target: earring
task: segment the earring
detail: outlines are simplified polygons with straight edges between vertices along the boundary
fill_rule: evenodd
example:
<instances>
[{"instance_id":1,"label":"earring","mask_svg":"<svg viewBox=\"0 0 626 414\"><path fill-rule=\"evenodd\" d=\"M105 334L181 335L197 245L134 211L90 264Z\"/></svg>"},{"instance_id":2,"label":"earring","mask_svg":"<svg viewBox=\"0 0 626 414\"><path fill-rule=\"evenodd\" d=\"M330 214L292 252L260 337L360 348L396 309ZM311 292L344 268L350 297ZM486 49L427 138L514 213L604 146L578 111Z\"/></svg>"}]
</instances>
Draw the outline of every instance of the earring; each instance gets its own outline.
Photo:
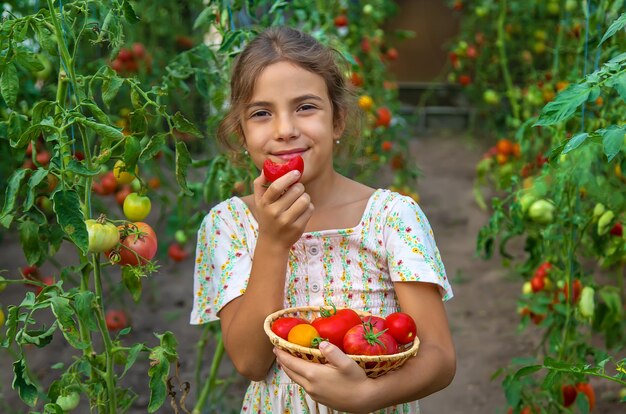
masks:
<instances>
[{"instance_id":1,"label":"earring","mask_svg":"<svg viewBox=\"0 0 626 414\"><path fill-rule=\"evenodd\" d=\"M338 139L337 138L335 142L338 146L340 144L340 140Z\"/></svg>"},{"instance_id":2,"label":"earring","mask_svg":"<svg viewBox=\"0 0 626 414\"><path fill-rule=\"evenodd\" d=\"M243 154L246 156L249 154L247 149L243 151Z\"/></svg>"}]
</instances>

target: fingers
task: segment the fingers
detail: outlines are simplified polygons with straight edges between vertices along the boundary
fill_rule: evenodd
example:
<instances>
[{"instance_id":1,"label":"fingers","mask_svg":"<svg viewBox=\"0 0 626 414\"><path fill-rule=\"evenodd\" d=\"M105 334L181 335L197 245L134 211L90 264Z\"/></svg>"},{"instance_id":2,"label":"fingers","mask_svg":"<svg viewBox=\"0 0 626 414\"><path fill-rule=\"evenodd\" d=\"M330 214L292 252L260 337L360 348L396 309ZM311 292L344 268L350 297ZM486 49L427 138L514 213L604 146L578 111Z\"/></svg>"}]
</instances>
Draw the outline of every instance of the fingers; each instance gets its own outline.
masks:
<instances>
[{"instance_id":1,"label":"fingers","mask_svg":"<svg viewBox=\"0 0 626 414\"><path fill-rule=\"evenodd\" d=\"M254 188L255 196L260 197L264 197L268 203L276 202L284 193L300 179L300 171L295 170L286 174L273 182L269 182L265 177L263 173L256 179L254 181Z\"/></svg>"},{"instance_id":2,"label":"fingers","mask_svg":"<svg viewBox=\"0 0 626 414\"><path fill-rule=\"evenodd\" d=\"M330 365L337 367L340 371L346 371L351 369L355 367L359 369L358 365L355 361L351 359L335 345L328 341L324 341L319 344L319 349Z\"/></svg>"}]
</instances>

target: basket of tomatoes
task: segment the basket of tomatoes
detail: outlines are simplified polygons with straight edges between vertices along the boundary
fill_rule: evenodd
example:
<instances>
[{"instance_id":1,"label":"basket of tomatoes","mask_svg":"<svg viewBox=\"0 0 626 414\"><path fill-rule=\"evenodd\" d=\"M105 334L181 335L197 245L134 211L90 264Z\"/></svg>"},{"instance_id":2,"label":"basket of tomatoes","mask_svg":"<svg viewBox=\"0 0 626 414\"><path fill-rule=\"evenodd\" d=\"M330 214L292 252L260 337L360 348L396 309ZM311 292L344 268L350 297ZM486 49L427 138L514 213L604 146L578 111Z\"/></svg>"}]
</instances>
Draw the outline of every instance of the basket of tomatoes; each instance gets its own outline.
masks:
<instances>
[{"instance_id":1,"label":"basket of tomatoes","mask_svg":"<svg viewBox=\"0 0 626 414\"><path fill-rule=\"evenodd\" d=\"M375 378L400 367L411 357L417 354L419 346L419 340L416 334L416 324L409 314L398 312L393 313L384 318L370 313L347 308L340 309L326 306L305 306L282 309L267 316L264 323L264 329L270 340L276 347L304 360L323 364L327 362L318 348L320 341L328 341L337 346L364 369L368 377Z\"/></svg>"}]
</instances>

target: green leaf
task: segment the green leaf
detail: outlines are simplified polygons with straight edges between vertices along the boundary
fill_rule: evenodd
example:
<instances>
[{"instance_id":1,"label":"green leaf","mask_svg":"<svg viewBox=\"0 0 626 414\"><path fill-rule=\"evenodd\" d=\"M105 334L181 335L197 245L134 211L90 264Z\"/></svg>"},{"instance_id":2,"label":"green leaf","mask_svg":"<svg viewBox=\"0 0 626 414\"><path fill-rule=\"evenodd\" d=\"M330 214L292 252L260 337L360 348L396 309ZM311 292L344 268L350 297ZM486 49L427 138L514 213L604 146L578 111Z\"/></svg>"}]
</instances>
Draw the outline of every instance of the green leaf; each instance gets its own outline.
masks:
<instances>
[{"instance_id":1,"label":"green leaf","mask_svg":"<svg viewBox=\"0 0 626 414\"><path fill-rule=\"evenodd\" d=\"M234 43L242 37L243 33L237 30L235 31L228 31L225 35L221 45L219 49L218 48L218 53L228 53L232 48Z\"/></svg>"},{"instance_id":2,"label":"green leaf","mask_svg":"<svg viewBox=\"0 0 626 414\"><path fill-rule=\"evenodd\" d=\"M24 211L30 210L34 204L37 193L37 187L43 180L47 178L49 171L43 168L38 168L30 177L27 185L28 191L23 207L24 207Z\"/></svg>"},{"instance_id":3,"label":"green leaf","mask_svg":"<svg viewBox=\"0 0 626 414\"><path fill-rule=\"evenodd\" d=\"M626 26L626 13L623 13L619 18L615 20L607 30L598 45L598 48L605 41L611 37L617 32L619 31Z\"/></svg>"},{"instance_id":4,"label":"green leaf","mask_svg":"<svg viewBox=\"0 0 626 414\"><path fill-rule=\"evenodd\" d=\"M139 354L144 348L144 344L140 343L136 343L138 344L133 345L128 353L123 373L121 374L120 378L122 378L125 374L134 364Z\"/></svg>"},{"instance_id":5,"label":"green leaf","mask_svg":"<svg viewBox=\"0 0 626 414\"><path fill-rule=\"evenodd\" d=\"M32 110L32 125L40 124L45 118L54 116L54 111L56 107L56 102L47 100L43 100L36 103Z\"/></svg>"},{"instance_id":6,"label":"green leaf","mask_svg":"<svg viewBox=\"0 0 626 414\"><path fill-rule=\"evenodd\" d=\"M187 170L192 161L191 156L185 144L182 140L177 140L175 146L176 150L176 154L175 161L176 159L175 169L176 179L179 185L183 191L185 195L192 196L193 194L188 187L186 178L187 174Z\"/></svg>"},{"instance_id":7,"label":"green leaf","mask_svg":"<svg viewBox=\"0 0 626 414\"><path fill-rule=\"evenodd\" d=\"M72 158L68 164L66 168L67 170L72 172L78 175L87 177L99 175L100 170L97 166L91 169L87 167L84 162L80 161L76 159Z\"/></svg>"},{"instance_id":8,"label":"green leaf","mask_svg":"<svg viewBox=\"0 0 626 414\"><path fill-rule=\"evenodd\" d=\"M144 145L139 157L139 162L145 162L155 157L158 152L165 146L167 133L161 133L149 137L146 145Z\"/></svg>"},{"instance_id":9,"label":"green leaf","mask_svg":"<svg viewBox=\"0 0 626 414\"><path fill-rule=\"evenodd\" d=\"M97 121L101 123L102 124L107 124L109 123L109 119L105 112L94 103L90 102L84 102L80 105L87 107L93 115Z\"/></svg>"},{"instance_id":10,"label":"green leaf","mask_svg":"<svg viewBox=\"0 0 626 414\"><path fill-rule=\"evenodd\" d=\"M123 79L116 76L112 76L112 77L104 80L102 86L102 98L104 103L108 107L117 94L124 81Z\"/></svg>"},{"instance_id":11,"label":"green leaf","mask_svg":"<svg viewBox=\"0 0 626 414\"><path fill-rule=\"evenodd\" d=\"M516 380L524 376L526 376L532 374L541 370L543 366L539 365L530 365L532 366L527 366L520 369L513 375Z\"/></svg>"},{"instance_id":12,"label":"green leaf","mask_svg":"<svg viewBox=\"0 0 626 414\"><path fill-rule=\"evenodd\" d=\"M40 245L39 234L39 225L35 222L31 220L26 220L18 223L18 228L20 236L20 242L26 259L29 264L33 264L39 262L42 253Z\"/></svg>"},{"instance_id":13,"label":"green leaf","mask_svg":"<svg viewBox=\"0 0 626 414\"><path fill-rule=\"evenodd\" d=\"M112 140L120 140L124 138L124 134L118 129L111 126L99 123L85 119L77 119L77 121L81 123L87 127L93 130L98 134L105 138Z\"/></svg>"},{"instance_id":14,"label":"green leaf","mask_svg":"<svg viewBox=\"0 0 626 414\"><path fill-rule=\"evenodd\" d=\"M547 389L551 389L554 384L557 380L557 379L563 375L561 372L554 370L549 372L548 372L542 384L542 388Z\"/></svg>"},{"instance_id":15,"label":"green leaf","mask_svg":"<svg viewBox=\"0 0 626 414\"><path fill-rule=\"evenodd\" d=\"M16 60L25 68L29 71L34 72L40 71L44 69L44 65L39 59L37 55L25 47L18 47L18 53L16 56Z\"/></svg>"},{"instance_id":16,"label":"green leaf","mask_svg":"<svg viewBox=\"0 0 626 414\"><path fill-rule=\"evenodd\" d=\"M125 18L129 23L133 24L139 22L140 20L137 16L132 6L128 0L124 0L122 6L123 13Z\"/></svg>"},{"instance_id":17,"label":"green leaf","mask_svg":"<svg viewBox=\"0 0 626 414\"><path fill-rule=\"evenodd\" d=\"M90 344L82 342L77 325L74 319L75 312L67 298L59 296L55 296L51 298L52 310L57 319L58 324L61 331L70 345L78 349L86 349Z\"/></svg>"},{"instance_id":18,"label":"green leaf","mask_svg":"<svg viewBox=\"0 0 626 414\"><path fill-rule=\"evenodd\" d=\"M130 129L134 135L143 136L146 134L148 126L147 125L147 121L145 115L145 111L142 109L137 109L129 114Z\"/></svg>"},{"instance_id":19,"label":"green leaf","mask_svg":"<svg viewBox=\"0 0 626 414\"><path fill-rule=\"evenodd\" d=\"M33 383L29 376L24 358L20 358L13 363L14 377L12 385L12 389L17 389L20 399L29 406L33 407L37 404L38 394L37 388Z\"/></svg>"},{"instance_id":20,"label":"green leaf","mask_svg":"<svg viewBox=\"0 0 626 414\"><path fill-rule=\"evenodd\" d=\"M537 121L533 126L544 126L553 125L568 119L574 114L578 107L586 101L592 87L585 83L572 85L558 94L554 100L550 102L543 108Z\"/></svg>"},{"instance_id":21,"label":"green leaf","mask_svg":"<svg viewBox=\"0 0 626 414\"><path fill-rule=\"evenodd\" d=\"M15 105L19 88L19 80L16 67L13 63L8 63L4 68L0 77L0 92L8 107L12 107Z\"/></svg>"},{"instance_id":22,"label":"green leaf","mask_svg":"<svg viewBox=\"0 0 626 414\"><path fill-rule=\"evenodd\" d=\"M580 133L574 136L569 140L568 140L563 149L562 153L565 154L579 147L586 140L589 135L589 134L585 132L586 133Z\"/></svg>"},{"instance_id":23,"label":"green leaf","mask_svg":"<svg viewBox=\"0 0 626 414\"><path fill-rule=\"evenodd\" d=\"M602 139L604 152L609 162L612 161L615 156L620 153L623 146L626 133L626 126L621 126L621 127L613 125L607 128L602 134Z\"/></svg>"},{"instance_id":24,"label":"green leaf","mask_svg":"<svg viewBox=\"0 0 626 414\"><path fill-rule=\"evenodd\" d=\"M606 84L616 90L623 101L626 102L626 73L622 73L618 75L614 75L606 81Z\"/></svg>"},{"instance_id":25,"label":"green leaf","mask_svg":"<svg viewBox=\"0 0 626 414\"><path fill-rule=\"evenodd\" d=\"M41 134L47 131L52 133L56 133L57 129L53 126L49 125L53 118L45 118L39 123L31 126L19 136L19 140L15 141L12 136L10 144L13 148L21 148L26 146L30 142L38 139Z\"/></svg>"},{"instance_id":26,"label":"green leaf","mask_svg":"<svg viewBox=\"0 0 626 414\"><path fill-rule=\"evenodd\" d=\"M160 339L160 345L152 349L149 356L150 362L150 368L148 373L150 378L149 387L150 385L150 400L148 408L148 412L153 413L164 403L167 393L167 379L169 375L170 367L170 363L175 361L177 357L176 349L177 343L176 339L171 332L166 332L162 335L154 335Z\"/></svg>"},{"instance_id":27,"label":"green leaf","mask_svg":"<svg viewBox=\"0 0 626 414\"><path fill-rule=\"evenodd\" d=\"M130 171L134 170L138 160L141 150L140 140L136 137L131 135L126 137L124 149L124 160L125 164Z\"/></svg>"},{"instance_id":28,"label":"green leaf","mask_svg":"<svg viewBox=\"0 0 626 414\"><path fill-rule=\"evenodd\" d=\"M58 56L58 50L57 45L54 34L46 27L44 22L42 19L41 21L37 21L35 30L37 38L41 47L49 54L53 56Z\"/></svg>"},{"instance_id":29,"label":"green leaf","mask_svg":"<svg viewBox=\"0 0 626 414\"><path fill-rule=\"evenodd\" d=\"M57 220L64 232L83 253L87 255L88 245L88 235L82 210L80 208L80 199L75 190L57 190L52 194L53 208L56 214Z\"/></svg>"},{"instance_id":30,"label":"green leaf","mask_svg":"<svg viewBox=\"0 0 626 414\"><path fill-rule=\"evenodd\" d=\"M122 280L124 285L127 289L136 303L138 303L141 297L142 290L142 286L141 277L134 272L131 266L122 266Z\"/></svg>"},{"instance_id":31,"label":"green leaf","mask_svg":"<svg viewBox=\"0 0 626 414\"><path fill-rule=\"evenodd\" d=\"M202 133L189 121L178 111L174 116L174 126L177 130L181 132L188 133L196 137L202 138Z\"/></svg>"},{"instance_id":32,"label":"green leaf","mask_svg":"<svg viewBox=\"0 0 626 414\"><path fill-rule=\"evenodd\" d=\"M206 7L198 16L194 22L193 27L194 32L198 27L199 27L207 23L213 22L216 18L216 14L213 12L213 8L211 7Z\"/></svg>"},{"instance_id":33,"label":"green leaf","mask_svg":"<svg viewBox=\"0 0 626 414\"><path fill-rule=\"evenodd\" d=\"M97 307L97 303L95 295L92 291L80 291L75 295L73 299L76 312L81 321L85 324L90 331L97 331L98 327L94 312Z\"/></svg>"},{"instance_id":34,"label":"green leaf","mask_svg":"<svg viewBox=\"0 0 626 414\"><path fill-rule=\"evenodd\" d=\"M0 223L7 228L9 228L13 218L14 209L17 197L22 185L22 181L26 175L28 170L24 169L19 169L14 171L9 180L6 188L4 204L2 211L0 214Z\"/></svg>"},{"instance_id":35,"label":"green leaf","mask_svg":"<svg viewBox=\"0 0 626 414\"><path fill-rule=\"evenodd\" d=\"M27 331L24 329L20 337L21 343L33 344L39 348L42 348L46 346L52 341L54 332L57 330L57 325L58 324L54 323L46 330L41 329L37 330Z\"/></svg>"}]
</instances>

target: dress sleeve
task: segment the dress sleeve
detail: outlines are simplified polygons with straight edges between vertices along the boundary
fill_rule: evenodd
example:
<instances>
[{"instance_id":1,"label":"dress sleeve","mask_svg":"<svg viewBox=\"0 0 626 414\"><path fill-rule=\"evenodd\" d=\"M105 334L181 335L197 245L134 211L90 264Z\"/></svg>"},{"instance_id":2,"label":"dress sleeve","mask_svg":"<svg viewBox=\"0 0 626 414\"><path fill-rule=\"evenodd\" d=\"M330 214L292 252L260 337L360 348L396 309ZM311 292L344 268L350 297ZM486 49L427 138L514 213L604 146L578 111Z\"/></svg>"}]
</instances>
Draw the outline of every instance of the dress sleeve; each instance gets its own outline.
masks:
<instances>
[{"instance_id":1,"label":"dress sleeve","mask_svg":"<svg viewBox=\"0 0 626 414\"><path fill-rule=\"evenodd\" d=\"M444 301L452 298L453 294L429 223L425 215L416 202L409 197L399 195L387 216L384 228L384 241L387 253L387 261L391 279L394 282L417 281L437 284Z\"/></svg>"},{"instance_id":2,"label":"dress sleeve","mask_svg":"<svg viewBox=\"0 0 626 414\"><path fill-rule=\"evenodd\" d=\"M248 282L251 269L251 256L246 242L245 233L236 213L231 205L224 202L213 208L203 221L198 232L194 274L194 296L190 324L201 324L217 320L219 311L228 303L244 293Z\"/></svg>"}]
</instances>

